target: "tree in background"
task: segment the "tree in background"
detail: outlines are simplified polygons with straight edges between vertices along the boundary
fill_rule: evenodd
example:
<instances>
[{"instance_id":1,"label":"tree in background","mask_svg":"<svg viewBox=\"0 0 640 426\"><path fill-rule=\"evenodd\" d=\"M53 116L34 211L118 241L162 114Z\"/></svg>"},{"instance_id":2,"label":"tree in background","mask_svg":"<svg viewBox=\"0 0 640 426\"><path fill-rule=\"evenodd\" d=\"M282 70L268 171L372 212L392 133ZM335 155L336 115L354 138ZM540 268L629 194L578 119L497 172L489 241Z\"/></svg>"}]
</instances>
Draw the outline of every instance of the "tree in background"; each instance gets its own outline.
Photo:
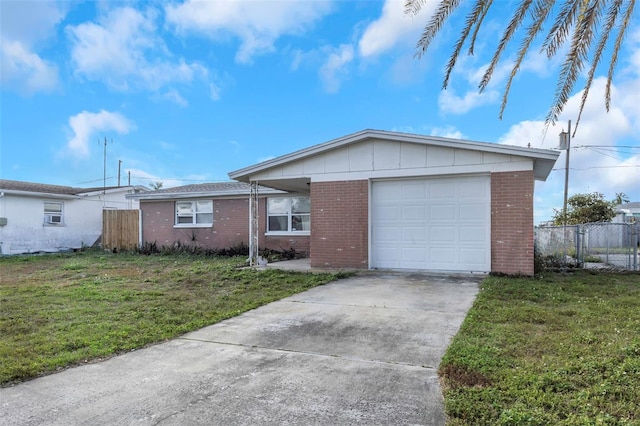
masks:
<instances>
[{"instance_id":1,"label":"tree in background","mask_svg":"<svg viewBox=\"0 0 640 426\"><path fill-rule=\"evenodd\" d=\"M616 195L612 203L614 207L618 205L629 203L630 200L628 196L622 192L618 193L616 193Z\"/></svg>"},{"instance_id":2,"label":"tree in background","mask_svg":"<svg viewBox=\"0 0 640 426\"><path fill-rule=\"evenodd\" d=\"M576 194L568 198L567 203L567 219L566 223L569 225L599 222L609 222L615 215L614 205L615 201L609 202L605 200L603 194L597 192L585 194ZM563 210L554 209L554 213L553 220L555 225L564 225L564 219ZM625 196L622 192L619 195Z\"/></svg>"},{"instance_id":3,"label":"tree in background","mask_svg":"<svg viewBox=\"0 0 640 426\"><path fill-rule=\"evenodd\" d=\"M161 181L150 182L150 186L152 190L158 190L162 188L163 186L163 182Z\"/></svg>"},{"instance_id":4,"label":"tree in background","mask_svg":"<svg viewBox=\"0 0 640 426\"><path fill-rule=\"evenodd\" d=\"M557 121L586 62L590 62L574 133L577 128L598 65L607 46L610 36L614 36L609 63L605 96L606 110L610 109L611 84L620 49L634 10L635 0L520 0L503 32L493 56L479 84L480 93L486 88L506 47L527 18L526 33L522 39L504 90L499 116L502 120L512 83L534 41L543 31L544 24L550 21L551 25L543 40L540 50L549 60L561 51L565 55L558 78L553 102L545 120L547 126ZM468 54L473 55L477 35L488 12L493 4L502 9L506 2L489 0L476 0L467 16L459 39L446 66L443 89L447 88L451 73L466 41L469 40ZM440 0L434 14L426 26L417 44L417 57L421 57L426 51L446 20L460 5L461 0ZM405 13L416 15L427 0L405 0ZM568 49L564 49L565 42L569 43Z\"/></svg>"}]
</instances>

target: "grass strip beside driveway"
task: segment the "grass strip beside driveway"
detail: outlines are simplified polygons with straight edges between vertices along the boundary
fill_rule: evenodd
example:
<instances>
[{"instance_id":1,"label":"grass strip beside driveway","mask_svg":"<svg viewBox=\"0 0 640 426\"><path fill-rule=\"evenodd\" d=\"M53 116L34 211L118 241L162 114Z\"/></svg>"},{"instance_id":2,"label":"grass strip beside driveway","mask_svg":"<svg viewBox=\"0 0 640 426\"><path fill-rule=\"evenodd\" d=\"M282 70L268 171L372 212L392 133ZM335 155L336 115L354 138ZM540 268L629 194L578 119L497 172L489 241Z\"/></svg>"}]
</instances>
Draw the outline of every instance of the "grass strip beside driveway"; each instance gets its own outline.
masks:
<instances>
[{"instance_id":1,"label":"grass strip beside driveway","mask_svg":"<svg viewBox=\"0 0 640 426\"><path fill-rule=\"evenodd\" d=\"M149 256L89 252L63 255L0 257L0 385L4 386L58 370L160 342L220 321L265 304L331 281L342 275L329 273L311 274L270 269L262 271L236 268L244 259L189 256Z\"/></svg>"},{"instance_id":2,"label":"grass strip beside driveway","mask_svg":"<svg viewBox=\"0 0 640 426\"><path fill-rule=\"evenodd\" d=\"M581 271L569 274L551 274L539 279L488 277L484 282L475 303L439 366L449 425L640 425L640 274L600 274Z\"/></svg>"}]
</instances>

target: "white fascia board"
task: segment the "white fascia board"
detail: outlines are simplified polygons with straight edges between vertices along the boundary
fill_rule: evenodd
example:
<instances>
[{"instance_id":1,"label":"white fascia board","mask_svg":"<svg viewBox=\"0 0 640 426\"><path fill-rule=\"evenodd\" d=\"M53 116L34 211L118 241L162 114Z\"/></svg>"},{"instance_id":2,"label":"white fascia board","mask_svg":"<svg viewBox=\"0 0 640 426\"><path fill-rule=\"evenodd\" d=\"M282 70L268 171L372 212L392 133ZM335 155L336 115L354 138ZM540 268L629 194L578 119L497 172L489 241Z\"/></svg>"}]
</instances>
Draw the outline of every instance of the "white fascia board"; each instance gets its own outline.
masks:
<instances>
[{"instance_id":1,"label":"white fascia board","mask_svg":"<svg viewBox=\"0 0 640 426\"><path fill-rule=\"evenodd\" d=\"M76 195L66 194L60 194L37 192L26 191L12 190L2 190L0 191L6 195L21 196L34 198L59 199L66 199L70 200L73 199L78 199L82 198Z\"/></svg>"},{"instance_id":2,"label":"white fascia board","mask_svg":"<svg viewBox=\"0 0 640 426\"><path fill-rule=\"evenodd\" d=\"M432 136L420 135L374 130L366 130L313 146L228 173L230 178L238 181L249 182L250 175L266 169L311 156L357 142L364 141L368 139L380 139L386 141L416 143L426 145L462 149L468 149L477 151L511 155L544 160L555 162L560 155L559 151L504 145L493 143L454 139Z\"/></svg>"},{"instance_id":3,"label":"white fascia board","mask_svg":"<svg viewBox=\"0 0 640 426\"><path fill-rule=\"evenodd\" d=\"M204 199L215 198L219 199L224 198L241 198L248 197L251 193L248 191L218 191L214 192L208 191L210 192L192 192L170 193L164 193L156 194L152 193L132 194L127 194L126 199L137 199L143 201L153 201L157 200L160 201L176 199L197 199L195 198ZM259 194L286 194L285 191L271 189L269 190L263 190L259 191Z\"/></svg>"}]
</instances>

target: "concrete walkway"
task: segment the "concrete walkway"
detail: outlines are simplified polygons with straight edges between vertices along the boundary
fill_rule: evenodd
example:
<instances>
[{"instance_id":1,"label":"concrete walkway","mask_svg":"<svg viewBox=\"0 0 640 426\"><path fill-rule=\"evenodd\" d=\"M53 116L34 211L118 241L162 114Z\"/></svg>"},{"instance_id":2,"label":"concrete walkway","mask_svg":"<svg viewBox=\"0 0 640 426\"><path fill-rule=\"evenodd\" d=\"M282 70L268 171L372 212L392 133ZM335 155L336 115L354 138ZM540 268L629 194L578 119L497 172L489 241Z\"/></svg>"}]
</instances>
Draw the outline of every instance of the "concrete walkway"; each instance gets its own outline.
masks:
<instances>
[{"instance_id":1,"label":"concrete walkway","mask_svg":"<svg viewBox=\"0 0 640 426\"><path fill-rule=\"evenodd\" d=\"M418 274L369 273L321 286L159 345L118 356L103 362L82 366L0 390L0 425L134 425L399 424L443 425L445 420L436 368L451 338L457 331L477 293L480 277L437 277Z\"/></svg>"}]
</instances>

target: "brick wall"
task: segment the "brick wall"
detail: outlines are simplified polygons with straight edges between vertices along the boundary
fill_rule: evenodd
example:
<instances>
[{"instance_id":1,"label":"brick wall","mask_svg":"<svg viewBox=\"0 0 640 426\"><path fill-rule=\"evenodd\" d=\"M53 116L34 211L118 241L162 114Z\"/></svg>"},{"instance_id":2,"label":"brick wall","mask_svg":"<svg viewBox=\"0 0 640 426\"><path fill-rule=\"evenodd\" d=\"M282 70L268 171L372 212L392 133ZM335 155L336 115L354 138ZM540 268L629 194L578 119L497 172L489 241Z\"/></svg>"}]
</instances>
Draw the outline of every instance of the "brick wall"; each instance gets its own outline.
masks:
<instances>
[{"instance_id":1,"label":"brick wall","mask_svg":"<svg viewBox=\"0 0 640 426\"><path fill-rule=\"evenodd\" d=\"M533 207L534 179L533 171L523 171L519 172L491 173L491 270L498 273L533 275L534 271L534 240Z\"/></svg>"},{"instance_id":2,"label":"brick wall","mask_svg":"<svg viewBox=\"0 0 640 426\"><path fill-rule=\"evenodd\" d=\"M359 180L357 181L329 182L319 182L311 183L311 266L321 268L368 268L368 180Z\"/></svg>"},{"instance_id":3,"label":"brick wall","mask_svg":"<svg viewBox=\"0 0 640 426\"><path fill-rule=\"evenodd\" d=\"M143 242L156 242L158 246L170 245L178 241L185 244L217 249L233 247L241 243L248 245L249 237L249 202L248 197L236 199L213 199L214 219L213 227L201 228L174 228L175 216L175 201L141 202ZM309 236L265 236L266 220L266 200L261 198L259 206L259 224L260 228L259 249L267 248L280 251L294 249L302 255L309 255Z\"/></svg>"}]
</instances>

